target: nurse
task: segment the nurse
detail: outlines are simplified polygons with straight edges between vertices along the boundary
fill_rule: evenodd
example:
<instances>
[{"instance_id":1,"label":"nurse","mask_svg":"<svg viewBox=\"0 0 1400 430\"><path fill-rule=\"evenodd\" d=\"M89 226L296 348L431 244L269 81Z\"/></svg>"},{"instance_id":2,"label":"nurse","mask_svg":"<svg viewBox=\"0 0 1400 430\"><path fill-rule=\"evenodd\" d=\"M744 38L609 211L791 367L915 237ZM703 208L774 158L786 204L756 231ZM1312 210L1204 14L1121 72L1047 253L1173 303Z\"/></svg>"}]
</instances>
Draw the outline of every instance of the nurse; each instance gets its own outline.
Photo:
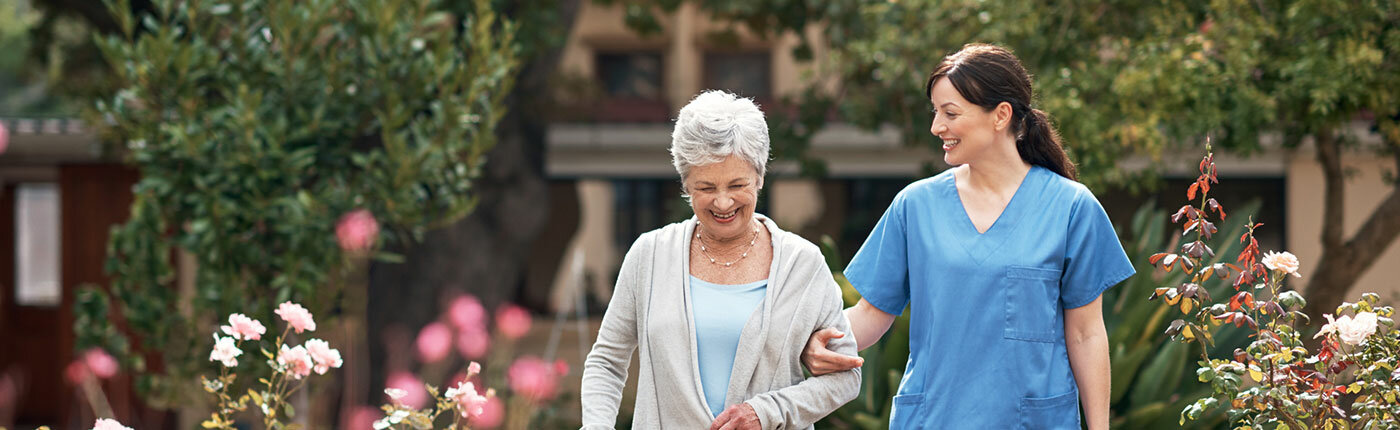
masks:
<instances>
[{"instance_id":1,"label":"nurse","mask_svg":"<svg viewBox=\"0 0 1400 430\"><path fill-rule=\"evenodd\" d=\"M898 194L844 273L864 298L845 312L860 350L878 341L907 305L911 311L909 360L893 405L890 428L983 428L1080 429L1080 405L1090 429L1107 429L1109 417L1110 368L1107 338L1101 311L1101 292L1135 274L1100 203L1076 178L1076 172L1045 112L1032 108L1032 81L1020 62L1008 49L984 44L970 44L944 59L926 81L925 93L932 104L932 133L942 140L948 171L913 183ZM827 351L826 340L843 335L831 328L813 334L801 357L813 375L860 366L860 359Z\"/></svg>"}]
</instances>

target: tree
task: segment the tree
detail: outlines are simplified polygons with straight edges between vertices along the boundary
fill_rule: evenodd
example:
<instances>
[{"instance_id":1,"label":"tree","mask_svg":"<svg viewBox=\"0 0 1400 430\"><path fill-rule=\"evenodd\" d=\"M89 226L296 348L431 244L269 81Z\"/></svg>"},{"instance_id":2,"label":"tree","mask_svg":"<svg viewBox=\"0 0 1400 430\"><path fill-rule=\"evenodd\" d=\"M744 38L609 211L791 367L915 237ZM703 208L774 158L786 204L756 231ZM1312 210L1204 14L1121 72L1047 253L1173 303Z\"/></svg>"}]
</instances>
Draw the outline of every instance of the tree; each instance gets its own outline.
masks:
<instances>
[{"instance_id":1,"label":"tree","mask_svg":"<svg viewBox=\"0 0 1400 430\"><path fill-rule=\"evenodd\" d=\"M1346 174L1340 163L1341 150L1361 147L1349 124L1359 120L1381 135L1381 145L1361 149L1394 158L1400 170L1400 5L1389 1L1293 0L1153 2L1118 1L1055 3L1015 0L997 2L908 0L886 2L773 0L764 2L722 0L702 3L715 17L738 21L762 34L777 35L820 23L831 53L818 67L839 87L833 95L814 88L803 95L803 113L773 125L776 148L790 149L785 156L801 158L806 139L826 122L825 109L834 106L844 121L872 128L884 124L898 125L910 145L935 144L926 131L930 119L922 92L923 78L940 57L971 41L994 42L1013 49L1036 78L1037 106L1051 114L1085 183L1141 185L1156 172L1128 172L1117 163L1134 155L1159 160L1162 154L1212 137L1217 147L1240 155L1261 151L1261 136L1278 133L1283 148L1298 149L1309 141L1326 176L1323 257L1308 282L1309 315L1326 314L1400 234L1400 188L1394 188L1351 238L1341 231ZM629 19L642 31L655 26L647 5L673 9L678 1L629 1Z\"/></svg>"},{"instance_id":2,"label":"tree","mask_svg":"<svg viewBox=\"0 0 1400 430\"><path fill-rule=\"evenodd\" d=\"M499 22L487 1L476 1L460 15L434 9L428 0L390 0L220 3L158 2L149 10L118 0L109 6L116 29L96 42L113 73L112 90L95 105L104 141L123 143L126 161L141 170L129 222L114 228L108 248L108 269L116 310L139 340L134 348L101 317L79 326L81 342L100 343L125 354L128 364L144 374L137 384L156 405L171 405L190 396L192 376L208 366L209 343L197 325L236 311L267 320L277 303L292 299L307 303L315 313L357 318L365 293L345 283L357 250L337 247L335 227L344 214L367 209L380 223L390 244L420 239L428 228L456 221L476 207L474 182L495 139L518 63L511 22ZM191 253L199 264L192 296L176 295L170 257L177 248ZM145 355L160 357L163 369L146 366ZM91 310L94 292L78 308Z\"/></svg>"}]
</instances>

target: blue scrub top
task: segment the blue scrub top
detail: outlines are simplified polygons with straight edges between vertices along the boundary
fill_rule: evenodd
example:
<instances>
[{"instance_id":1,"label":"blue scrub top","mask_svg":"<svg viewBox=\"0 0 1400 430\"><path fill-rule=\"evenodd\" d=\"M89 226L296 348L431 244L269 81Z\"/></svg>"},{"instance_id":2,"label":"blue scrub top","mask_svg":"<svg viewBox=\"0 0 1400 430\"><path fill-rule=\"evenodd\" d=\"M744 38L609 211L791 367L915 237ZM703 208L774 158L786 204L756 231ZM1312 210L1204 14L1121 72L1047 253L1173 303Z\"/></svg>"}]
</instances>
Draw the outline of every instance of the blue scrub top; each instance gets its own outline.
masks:
<instances>
[{"instance_id":1,"label":"blue scrub top","mask_svg":"<svg viewBox=\"0 0 1400 430\"><path fill-rule=\"evenodd\" d=\"M1078 391L1067 356L1064 335L1064 310L1088 305L1107 289L1135 273L1103 208L1086 187L1044 168L1033 166L998 219L985 233L978 233L960 202L952 169L912 184L900 191L844 273L866 300L882 311L897 315L910 306L910 357L891 411L891 428L996 428L1079 429Z\"/></svg>"}]
</instances>

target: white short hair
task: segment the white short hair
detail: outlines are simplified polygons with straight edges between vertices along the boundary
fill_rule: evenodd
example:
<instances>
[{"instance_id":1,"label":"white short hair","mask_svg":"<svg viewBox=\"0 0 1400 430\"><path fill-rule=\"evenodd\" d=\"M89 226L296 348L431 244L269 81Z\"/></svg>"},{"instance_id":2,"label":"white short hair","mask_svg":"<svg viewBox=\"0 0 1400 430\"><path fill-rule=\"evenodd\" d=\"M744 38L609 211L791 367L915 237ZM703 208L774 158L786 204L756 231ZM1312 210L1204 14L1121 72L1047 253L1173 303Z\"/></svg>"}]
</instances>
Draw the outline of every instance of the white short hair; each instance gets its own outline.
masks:
<instances>
[{"instance_id":1,"label":"white short hair","mask_svg":"<svg viewBox=\"0 0 1400 430\"><path fill-rule=\"evenodd\" d=\"M691 168L720 162L731 155L736 155L753 166L761 179L765 174L770 151L770 140L767 123L762 113L753 101L722 90L709 90L701 93L680 110L672 135L671 152L674 165L683 180Z\"/></svg>"}]
</instances>

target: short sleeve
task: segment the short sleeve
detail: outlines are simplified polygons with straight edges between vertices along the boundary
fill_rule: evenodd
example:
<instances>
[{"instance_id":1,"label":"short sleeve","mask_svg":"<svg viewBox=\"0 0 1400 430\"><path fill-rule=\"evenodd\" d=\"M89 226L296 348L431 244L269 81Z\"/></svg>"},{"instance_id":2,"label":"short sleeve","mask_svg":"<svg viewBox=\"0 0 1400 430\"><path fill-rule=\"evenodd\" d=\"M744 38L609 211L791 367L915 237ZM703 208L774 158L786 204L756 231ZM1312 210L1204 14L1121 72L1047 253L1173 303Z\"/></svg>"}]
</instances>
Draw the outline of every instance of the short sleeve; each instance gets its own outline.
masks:
<instances>
[{"instance_id":1,"label":"short sleeve","mask_svg":"<svg viewBox=\"0 0 1400 430\"><path fill-rule=\"evenodd\" d=\"M902 313L910 299L908 268L907 232L905 222L906 190L896 197L843 273L863 298L880 310L890 314L898 315Z\"/></svg>"},{"instance_id":2,"label":"short sleeve","mask_svg":"<svg viewBox=\"0 0 1400 430\"><path fill-rule=\"evenodd\" d=\"M1079 188L1070 216L1063 273L1061 280L1061 306L1065 309L1077 308L1091 303L1110 287L1132 276L1136 272L1126 254L1106 213L1092 193L1085 188Z\"/></svg>"}]
</instances>

